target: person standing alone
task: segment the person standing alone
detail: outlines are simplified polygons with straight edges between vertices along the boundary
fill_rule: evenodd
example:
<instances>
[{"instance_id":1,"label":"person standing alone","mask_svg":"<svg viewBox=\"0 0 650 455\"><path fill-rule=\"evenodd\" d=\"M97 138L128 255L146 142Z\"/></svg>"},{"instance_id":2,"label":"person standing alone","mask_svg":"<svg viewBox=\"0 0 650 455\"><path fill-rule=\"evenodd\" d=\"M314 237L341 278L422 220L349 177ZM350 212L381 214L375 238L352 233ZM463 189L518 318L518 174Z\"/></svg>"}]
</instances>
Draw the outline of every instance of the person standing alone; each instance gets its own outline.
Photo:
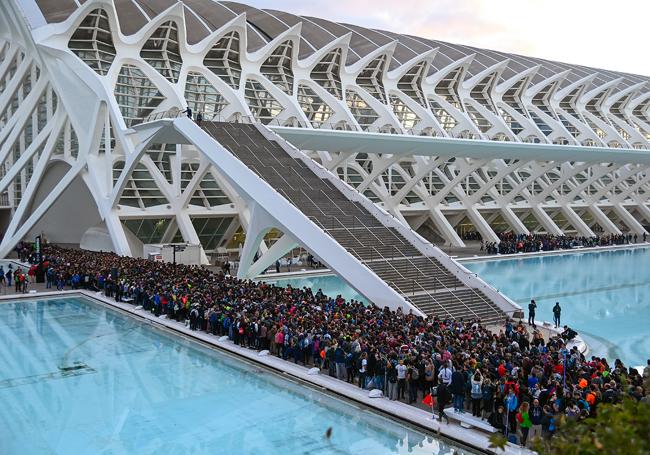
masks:
<instances>
[{"instance_id":1,"label":"person standing alone","mask_svg":"<svg viewBox=\"0 0 650 455\"><path fill-rule=\"evenodd\" d=\"M537 305L534 299L531 299L531 301L528 306L529 312L528 324L533 326L534 328L535 326L535 313Z\"/></svg>"},{"instance_id":2,"label":"person standing alone","mask_svg":"<svg viewBox=\"0 0 650 455\"><path fill-rule=\"evenodd\" d=\"M556 302L555 306L553 308L553 313L555 328L559 328L560 326L561 312L561 308L559 302Z\"/></svg>"}]
</instances>

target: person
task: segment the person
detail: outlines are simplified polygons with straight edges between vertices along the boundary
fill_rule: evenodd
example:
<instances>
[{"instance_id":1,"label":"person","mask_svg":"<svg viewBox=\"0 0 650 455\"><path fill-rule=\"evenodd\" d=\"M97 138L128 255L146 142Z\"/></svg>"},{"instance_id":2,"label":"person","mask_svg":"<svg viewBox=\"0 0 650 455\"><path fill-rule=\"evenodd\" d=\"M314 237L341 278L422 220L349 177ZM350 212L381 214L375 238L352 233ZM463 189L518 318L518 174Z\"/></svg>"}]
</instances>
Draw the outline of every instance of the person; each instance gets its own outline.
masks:
<instances>
[{"instance_id":1,"label":"person","mask_svg":"<svg viewBox=\"0 0 650 455\"><path fill-rule=\"evenodd\" d=\"M516 422L515 418L517 409L519 405L518 399L515 393L514 387L510 387L507 395L504 401L507 412L507 419L508 425L507 432L514 432L516 428Z\"/></svg>"},{"instance_id":2,"label":"person","mask_svg":"<svg viewBox=\"0 0 650 455\"><path fill-rule=\"evenodd\" d=\"M54 279L54 271L52 267L48 267L46 273L46 289L51 289Z\"/></svg>"},{"instance_id":3,"label":"person","mask_svg":"<svg viewBox=\"0 0 650 455\"><path fill-rule=\"evenodd\" d=\"M506 417L505 410L503 406L499 406L496 411L491 413L488 418L488 423L493 427L499 432L505 435L506 425Z\"/></svg>"},{"instance_id":4,"label":"person","mask_svg":"<svg viewBox=\"0 0 650 455\"><path fill-rule=\"evenodd\" d=\"M404 399L405 397L407 368L404 364L404 360L400 358L398 365L396 366L397 376L397 380L398 384L397 387L397 391L398 399Z\"/></svg>"},{"instance_id":5,"label":"person","mask_svg":"<svg viewBox=\"0 0 650 455\"><path fill-rule=\"evenodd\" d=\"M449 362L439 371L438 377L439 381L447 386L451 385L452 374L453 372Z\"/></svg>"},{"instance_id":6,"label":"person","mask_svg":"<svg viewBox=\"0 0 650 455\"><path fill-rule=\"evenodd\" d=\"M281 261L277 260L276 259L275 266L276 273L280 273L280 262Z\"/></svg>"},{"instance_id":7,"label":"person","mask_svg":"<svg viewBox=\"0 0 650 455\"><path fill-rule=\"evenodd\" d=\"M646 366L643 370L643 387L645 390L645 396L650 397L650 360L649 358L646 362Z\"/></svg>"},{"instance_id":8,"label":"person","mask_svg":"<svg viewBox=\"0 0 650 455\"><path fill-rule=\"evenodd\" d=\"M201 126L201 124L203 120L203 116L202 112L198 112L196 116L196 122L198 126Z\"/></svg>"},{"instance_id":9,"label":"person","mask_svg":"<svg viewBox=\"0 0 650 455\"><path fill-rule=\"evenodd\" d=\"M561 308L559 302L556 302L554 307L553 308L553 313L555 328L559 328L560 326L561 312Z\"/></svg>"},{"instance_id":10,"label":"person","mask_svg":"<svg viewBox=\"0 0 650 455\"><path fill-rule=\"evenodd\" d=\"M547 404L543 407L542 430L542 439L550 439L553 435L555 433L556 427L555 415L551 406Z\"/></svg>"},{"instance_id":11,"label":"person","mask_svg":"<svg viewBox=\"0 0 650 455\"><path fill-rule=\"evenodd\" d=\"M363 389L364 387L365 389L365 382L368 369L368 361L367 352L363 352L361 355L360 361L359 376L359 387Z\"/></svg>"},{"instance_id":12,"label":"person","mask_svg":"<svg viewBox=\"0 0 650 455\"><path fill-rule=\"evenodd\" d=\"M566 325L565 324L563 332L561 333L561 337L567 342L572 340L573 339L577 336L577 332L572 329Z\"/></svg>"},{"instance_id":13,"label":"person","mask_svg":"<svg viewBox=\"0 0 650 455\"><path fill-rule=\"evenodd\" d=\"M5 273L4 269L2 265L0 265L0 285L4 286L5 284Z\"/></svg>"},{"instance_id":14,"label":"person","mask_svg":"<svg viewBox=\"0 0 650 455\"><path fill-rule=\"evenodd\" d=\"M419 384L419 371L417 365L410 363L408 366L407 373L408 395L408 404L411 404L417 401L417 395Z\"/></svg>"},{"instance_id":15,"label":"person","mask_svg":"<svg viewBox=\"0 0 650 455\"><path fill-rule=\"evenodd\" d=\"M529 431L532 425L529 414L529 402L523 402L520 407L520 411L517 415L517 421L519 424L521 435L521 440L520 442L522 447L526 447Z\"/></svg>"},{"instance_id":16,"label":"person","mask_svg":"<svg viewBox=\"0 0 650 455\"><path fill-rule=\"evenodd\" d=\"M472 408L472 415L476 417L481 417L481 401L483 397L482 389L483 383L483 378L481 373L478 368L471 379L471 392Z\"/></svg>"},{"instance_id":17,"label":"person","mask_svg":"<svg viewBox=\"0 0 650 455\"><path fill-rule=\"evenodd\" d=\"M489 377L484 379L482 390L482 399L483 401L482 406L482 410L483 414L482 418L487 418L493 413L494 409L494 386L491 381Z\"/></svg>"},{"instance_id":18,"label":"person","mask_svg":"<svg viewBox=\"0 0 650 455\"><path fill-rule=\"evenodd\" d=\"M12 282L12 278L13 272L11 264L9 264L6 274L6 283L7 287L10 287Z\"/></svg>"},{"instance_id":19,"label":"person","mask_svg":"<svg viewBox=\"0 0 650 455\"><path fill-rule=\"evenodd\" d=\"M535 313L537 305L534 299L531 299L531 300L528 306L529 312L528 324L534 326L532 327L536 327L535 324Z\"/></svg>"},{"instance_id":20,"label":"person","mask_svg":"<svg viewBox=\"0 0 650 455\"><path fill-rule=\"evenodd\" d=\"M454 411L458 413L464 413L464 407L465 389L466 385L465 378L462 372L456 367L453 372L451 378L451 383L449 387L452 394L453 398Z\"/></svg>"},{"instance_id":21,"label":"person","mask_svg":"<svg viewBox=\"0 0 650 455\"><path fill-rule=\"evenodd\" d=\"M445 382L441 382L437 387L436 391L438 416L440 423L444 417L448 425L450 419L445 415L444 410L449 403L450 399L448 386Z\"/></svg>"},{"instance_id":22,"label":"person","mask_svg":"<svg viewBox=\"0 0 650 455\"><path fill-rule=\"evenodd\" d=\"M337 343L334 352L334 361L336 365L336 378L343 381L346 373L346 369L345 364L346 356L345 352L341 346L341 343Z\"/></svg>"},{"instance_id":23,"label":"person","mask_svg":"<svg viewBox=\"0 0 650 455\"><path fill-rule=\"evenodd\" d=\"M388 361L386 365L386 371L388 391L388 398L391 400L397 400L397 372L394 365L392 361Z\"/></svg>"},{"instance_id":24,"label":"person","mask_svg":"<svg viewBox=\"0 0 650 455\"><path fill-rule=\"evenodd\" d=\"M192 109L189 106L183 111L182 112L187 114L187 116L189 119L193 119Z\"/></svg>"},{"instance_id":25,"label":"person","mask_svg":"<svg viewBox=\"0 0 650 455\"><path fill-rule=\"evenodd\" d=\"M535 398L529 412L531 423L531 427L529 436L531 441L536 438L541 438L542 434L542 423L544 415L543 409L540 405L539 399Z\"/></svg>"}]
</instances>

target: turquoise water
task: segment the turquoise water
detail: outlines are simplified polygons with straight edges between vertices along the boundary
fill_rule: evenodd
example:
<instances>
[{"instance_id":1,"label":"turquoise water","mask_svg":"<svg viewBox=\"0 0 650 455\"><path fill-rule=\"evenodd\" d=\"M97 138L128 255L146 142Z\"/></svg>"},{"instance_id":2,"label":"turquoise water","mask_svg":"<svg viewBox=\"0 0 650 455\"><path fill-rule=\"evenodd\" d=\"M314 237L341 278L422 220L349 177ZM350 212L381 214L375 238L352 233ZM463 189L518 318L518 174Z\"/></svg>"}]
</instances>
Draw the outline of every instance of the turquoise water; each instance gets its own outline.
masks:
<instances>
[{"instance_id":1,"label":"turquoise water","mask_svg":"<svg viewBox=\"0 0 650 455\"><path fill-rule=\"evenodd\" d=\"M373 454L406 453L429 454L463 453L441 441L315 390L292 382L224 354L164 332L131 317L80 298L0 303L0 454L35 454L295 454L300 453ZM330 441L323 436L328 426L333 429Z\"/></svg>"},{"instance_id":2,"label":"turquoise water","mask_svg":"<svg viewBox=\"0 0 650 455\"><path fill-rule=\"evenodd\" d=\"M464 265L522 306L528 316L527 305L532 297L537 301L537 320L553 321L552 307L558 300L562 308L562 323L577 329L589 344L593 355L606 355L609 359L620 358L629 366L645 365L650 355L650 248L571 254L466 263Z\"/></svg>"},{"instance_id":3,"label":"turquoise water","mask_svg":"<svg viewBox=\"0 0 650 455\"><path fill-rule=\"evenodd\" d=\"M275 280L264 280L270 283L273 283L279 286L285 286L290 285L295 288L310 287L315 294L321 288L323 293L331 297L335 297L339 295L348 300L354 299L365 302L368 300L360 294L336 275L322 275L318 276L300 276Z\"/></svg>"}]
</instances>

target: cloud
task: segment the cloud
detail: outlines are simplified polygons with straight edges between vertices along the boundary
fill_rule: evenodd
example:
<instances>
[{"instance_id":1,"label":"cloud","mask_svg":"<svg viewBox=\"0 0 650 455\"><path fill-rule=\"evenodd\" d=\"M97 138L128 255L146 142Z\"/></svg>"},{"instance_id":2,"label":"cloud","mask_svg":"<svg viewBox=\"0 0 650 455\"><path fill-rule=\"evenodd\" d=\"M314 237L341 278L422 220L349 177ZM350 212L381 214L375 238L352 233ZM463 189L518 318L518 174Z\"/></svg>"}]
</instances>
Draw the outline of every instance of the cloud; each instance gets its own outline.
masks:
<instances>
[{"instance_id":1,"label":"cloud","mask_svg":"<svg viewBox=\"0 0 650 455\"><path fill-rule=\"evenodd\" d=\"M650 75L650 62L640 50L648 43L646 18L650 15L650 3L621 0L615 3L608 0L367 0L314 0L249 0L245 2L256 7L280 10L299 15L306 15L378 29L456 43L607 69Z\"/></svg>"}]
</instances>

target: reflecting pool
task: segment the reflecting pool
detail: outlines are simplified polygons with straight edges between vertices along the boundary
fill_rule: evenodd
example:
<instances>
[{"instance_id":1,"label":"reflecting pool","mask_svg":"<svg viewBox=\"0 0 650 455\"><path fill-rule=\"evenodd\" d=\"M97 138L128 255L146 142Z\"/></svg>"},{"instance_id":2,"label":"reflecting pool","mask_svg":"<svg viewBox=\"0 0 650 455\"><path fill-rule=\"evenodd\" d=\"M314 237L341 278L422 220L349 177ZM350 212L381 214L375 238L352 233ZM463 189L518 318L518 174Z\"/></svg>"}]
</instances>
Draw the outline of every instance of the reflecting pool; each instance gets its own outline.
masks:
<instances>
[{"instance_id":1,"label":"reflecting pool","mask_svg":"<svg viewBox=\"0 0 650 455\"><path fill-rule=\"evenodd\" d=\"M609 251L565 254L464 263L464 265L522 306L527 314L527 304L533 297L537 304L537 319L553 321L552 308L557 300L562 308L562 322L578 330L589 345L593 355L605 356L610 360L620 358L629 366L645 365L650 355L650 247Z\"/></svg>"},{"instance_id":2,"label":"reflecting pool","mask_svg":"<svg viewBox=\"0 0 650 455\"><path fill-rule=\"evenodd\" d=\"M299 453L348 454L443 454L464 452L419 431L227 355L156 328L149 324L82 298L53 299L0 303L0 454L244 454L249 453L286 455ZM329 426L333 431L330 439L323 437Z\"/></svg>"}]
</instances>

